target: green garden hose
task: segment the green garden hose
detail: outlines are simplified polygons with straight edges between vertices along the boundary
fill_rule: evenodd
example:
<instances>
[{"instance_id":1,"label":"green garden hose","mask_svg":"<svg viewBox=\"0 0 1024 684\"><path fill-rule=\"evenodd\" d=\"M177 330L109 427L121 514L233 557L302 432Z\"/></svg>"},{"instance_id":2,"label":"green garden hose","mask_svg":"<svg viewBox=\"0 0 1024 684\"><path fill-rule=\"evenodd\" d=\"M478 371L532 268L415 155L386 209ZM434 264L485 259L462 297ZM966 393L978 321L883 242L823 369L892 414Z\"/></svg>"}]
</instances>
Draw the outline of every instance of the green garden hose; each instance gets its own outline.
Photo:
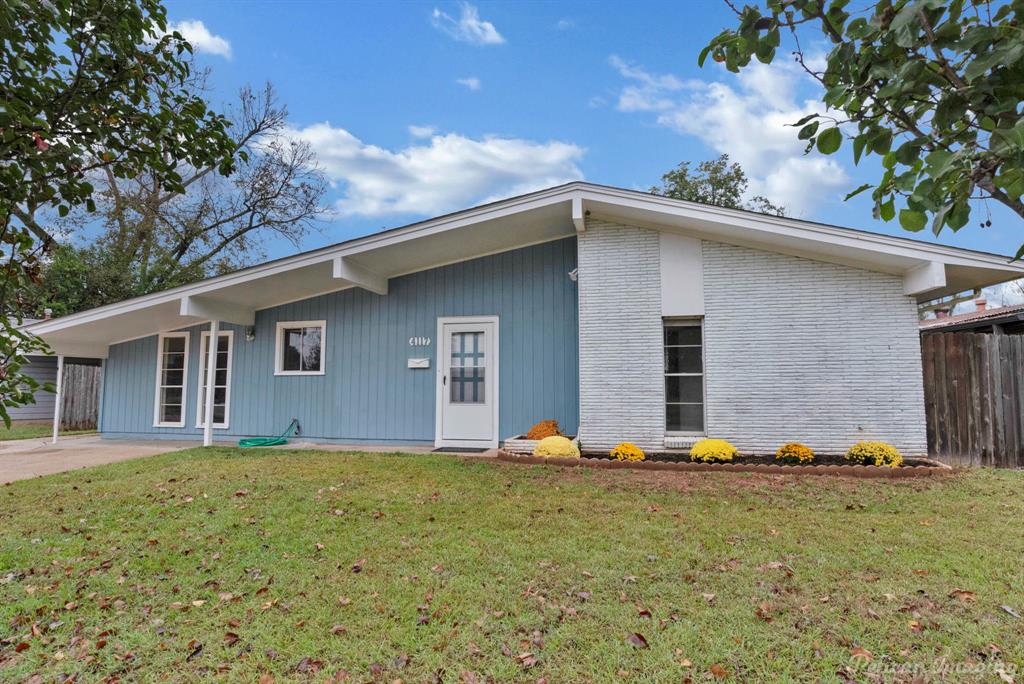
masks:
<instances>
[{"instance_id":1,"label":"green garden hose","mask_svg":"<svg viewBox=\"0 0 1024 684\"><path fill-rule=\"evenodd\" d=\"M298 431L299 423L297 418L293 418L289 426L280 436L272 437L245 438L238 441L238 445L243 448L256 447L265 447L282 445L287 444L287 438Z\"/></svg>"}]
</instances>

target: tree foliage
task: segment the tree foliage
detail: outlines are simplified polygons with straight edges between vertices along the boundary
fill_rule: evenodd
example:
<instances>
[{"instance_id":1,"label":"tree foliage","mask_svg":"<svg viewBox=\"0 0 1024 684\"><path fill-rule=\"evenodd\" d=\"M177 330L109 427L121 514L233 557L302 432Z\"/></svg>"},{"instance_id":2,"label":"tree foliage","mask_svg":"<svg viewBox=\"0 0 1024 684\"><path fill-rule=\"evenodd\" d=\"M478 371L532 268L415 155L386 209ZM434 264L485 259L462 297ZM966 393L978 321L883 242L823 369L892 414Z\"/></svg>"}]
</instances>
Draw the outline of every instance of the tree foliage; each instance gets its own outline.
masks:
<instances>
[{"instance_id":1,"label":"tree foliage","mask_svg":"<svg viewBox=\"0 0 1024 684\"><path fill-rule=\"evenodd\" d=\"M72 242L59 248L44 269L39 284L29 290L25 308L39 315L46 307L61 315L189 283L246 266L262 255L263 240L276 235L297 244L323 210L320 203L326 187L309 144L285 136L286 108L277 104L273 88L268 84L260 94L243 88L237 106L227 112L232 122L228 132L235 143L234 171L227 178L215 173L215 167L183 165L178 171L185 191L166 190L149 171L123 180L107 170L97 179L96 214L71 214L71 235L83 235L98 217L101 224L100 236ZM205 74L201 74L187 86L197 91L205 91Z\"/></svg>"},{"instance_id":2,"label":"tree foliage","mask_svg":"<svg viewBox=\"0 0 1024 684\"><path fill-rule=\"evenodd\" d=\"M749 181L744 171L738 163L730 163L728 154L723 154L716 159L703 161L698 164L695 171L691 169L691 161L684 161L672 170L663 175L661 187L651 187L650 193L673 198L729 208L753 211L785 217L785 208L775 204L765 197L758 195L748 199L746 197Z\"/></svg>"},{"instance_id":3,"label":"tree foliage","mask_svg":"<svg viewBox=\"0 0 1024 684\"><path fill-rule=\"evenodd\" d=\"M109 172L121 180L146 173L167 190L182 190L181 165L215 166L219 173L231 172L233 144L225 117L209 110L203 98L181 88L189 77L188 57L192 49L177 32L166 36L166 12L157 0L7 0L0 4L0 85L4 94L0 107L0 247L3 251L0 277L0 417L9 424L8 407L30 404L36 384L22 369L27 353L47 351L44 343L22 329L17 298L38 275L45 254L54 244L48 218L66 215L76 207L95 208L95 174Z\"/></svg>"},{"instance_id":4,"label":"tree foliage","mask_svg":"<svg viewBox=\"0 0 1024 684\"><path fill-rule=\"evenodd\" d=\"M958 230L969 222L973 199L996 200L1024 218L1024 115L1021 111L1024 89L1024 0L997 2L977 0L880 0L866 6L850 6L848 0L766 0L765 6L734 7L740 24L719 34L699 54L701 66L709 55L734 73L747 66L753 57L763 63L773 62L786 30L796 43L795 60L823 86L825 110L797 121L798 137L825 154L834 154L848 137L856 164L867 154L882 158L882 177L851 192L848 198L873 187L874 217L888 221L897 216L904 230L921 231L931 218L931 231ZM831 47L822 71L801 47L801 39L825 39Z\"/></svg>"}]
</instances>

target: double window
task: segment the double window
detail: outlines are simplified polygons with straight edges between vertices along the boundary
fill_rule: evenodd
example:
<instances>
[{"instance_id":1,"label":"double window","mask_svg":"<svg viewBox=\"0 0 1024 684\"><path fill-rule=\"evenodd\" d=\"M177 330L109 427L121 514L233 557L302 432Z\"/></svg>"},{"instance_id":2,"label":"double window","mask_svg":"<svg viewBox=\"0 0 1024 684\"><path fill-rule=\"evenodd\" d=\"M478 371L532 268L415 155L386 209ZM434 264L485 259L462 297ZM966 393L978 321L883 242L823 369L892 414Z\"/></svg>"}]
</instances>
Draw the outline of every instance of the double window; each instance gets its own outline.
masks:
<instances>
[{"instance_id":1,"label":"double window","mask_svg":"<svg viewBox=\"0 0 1024 684\"><path fill-rule=\"evenodd\" d=\"M216 362L214 375L213 408L213 428L227 428L230 403L230 388L233 345L233 331L219 332L216 354ZM202 332L201 337L199 364L199 386L197 398L196 427L205 427L205 418L207 379L207 362L209 350L210 332Z\"/></svg>"},{"instance_id":2,"label":"double window","mask_svg":"<svg viewBox=\"0 0 1024 684\"><path fill-rule=\"evenodd\" d=\"M665 321L664 328L666 428L667 433L704 433L704 389L702 331L701 322L696 321Z\"/></svg>"},{"instance_id":3,"label":"double window","mask_svg":"<svg viewBox=\"0 0 1024 684\"><path fill-rule=\"evenodd\" d=\"M324 371L324 361L322 354L325 344L326 326L324 320L311 321L278 322L276 332L275 375L322 375Z\"/></svg>"},{"instance_id":4,"label":"double window","mask_svg":"<svg viewBox=\"0 0 1024 684\"><path fill-rule=\"evenodd\" d=\"M154 427L184 427L184 410L188 372L189 332L160 334L158 338L158 349Z\"/></svg>"}]
</instances>

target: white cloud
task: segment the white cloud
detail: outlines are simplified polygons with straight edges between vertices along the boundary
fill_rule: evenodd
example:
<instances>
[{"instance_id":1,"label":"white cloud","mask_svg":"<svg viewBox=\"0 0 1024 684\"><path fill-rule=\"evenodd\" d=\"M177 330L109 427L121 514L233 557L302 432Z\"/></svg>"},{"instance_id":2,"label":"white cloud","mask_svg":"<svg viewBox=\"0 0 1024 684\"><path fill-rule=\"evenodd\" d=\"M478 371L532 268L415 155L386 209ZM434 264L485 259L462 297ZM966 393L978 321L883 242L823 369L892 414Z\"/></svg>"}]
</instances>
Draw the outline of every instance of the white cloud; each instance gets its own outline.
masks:
<instances>
[{"instance_id":1,"label":"white cloud","mask_svg":"<svg viewBox=\"0 0 1024 684\"><path fill-rule=\"evenodd\" d=\"M575 26L575 22L571 19L567 18L562 18L558 20L555 26L556 29L564 31L572 28Z\"/></svg>"},{"instance_id":2,"label":"white cloud","mask_svg":"<svg viewBox=\"0 0 1024 684\"><path fill-rule=\"evenodd\" d=\"M231 46L228 40L210 32L201 20L184 20L168 26L168 33L175 31L179 32L192 46L195 52L217 55L230 59L232 57Z\"/></svg>"},{"instance_id":3,"label":"white cloud","mask_svg":"<svg viewBox=\"0 0 1024 684\"><path fill-rule=\"evenodd\" d=\"M505 40L492 23L481 19L477 8L467 2L460 2L460 17L456 19L437 8L433 10L431 18L434 26L456 40L476 45L488 45L503 44Z\"/></svg>"},{"instance_id":4,"label":"white cloud","mask_svg":"<svg viewBox=\"0 0 1024 684\"><path fill-rule=\"evenodd\" d=\"M457 79L455 82L466 87L472 91L479 91L482 86L481 80L476 76Z\"/></svg>"},{"instance_id":5,"label":"white cloud","mask_svg":"<svg viewBox=\"0 0 1024 684\"><path fill-rule=\"evenodd\" d=\"M426 126L410 125L408 128L409 134L416 138L430 138L436 131L435 127L427 125Z\"/></svg>"},{"instance_id":6,"label":"white cloud","mask_svg":"<svg viewBox=\"0 0 1024 684\"><path fill-rule=\"evenodd\" d=\"M766 65L753 63L731 82L682 81L671 75L655 75L613 56L610 62L629 83L620 90L618 109L625 112L655 112L658 124L680 133L697 137L716 152L729 154L731 159L741 165L751 180L750 194L761 194L786 207L790 214L797 217L809 215L820 202L838 195L839 191L849 188L850 181L843 167L834 159L814 153L803 155L805 144L798 140L792 124L806 114L824 110L823 103L812 100L800 100L797 94L804 74L788 63Z\"/></svg>"},{"instance_id":7,"label":"white cloud","mask_svg":"<svg viewBox=\"0 0 1024 684\"><path fill-rule=\"evenodd\" d=\"M585 151L574 144L557 141L542 143L522 139L492 136L475 139L453 133L433 135L430 139L394 151L363 142L346 130L325 122L289 131L290 135L308 142L317 153L320 166L336 186L344 190L336 208L341 215L379 216L401 214L433 215L582 178L577 163Z\"/></svg>"},{"instance_id":8,"label":"white cloud","mask_svg":"<svg viewBox=\"0 0 1024 684\"><path fill-rule=\"evenodd\" d=\"M673 75L656 75L647 72L641 67L628 63L616 55L610 55L609 62L623 77L636 83L622 87L616 108L624 112L669 110L675 104L669 95L683 89L684 83Z\"/></svg>"}]
</instances>

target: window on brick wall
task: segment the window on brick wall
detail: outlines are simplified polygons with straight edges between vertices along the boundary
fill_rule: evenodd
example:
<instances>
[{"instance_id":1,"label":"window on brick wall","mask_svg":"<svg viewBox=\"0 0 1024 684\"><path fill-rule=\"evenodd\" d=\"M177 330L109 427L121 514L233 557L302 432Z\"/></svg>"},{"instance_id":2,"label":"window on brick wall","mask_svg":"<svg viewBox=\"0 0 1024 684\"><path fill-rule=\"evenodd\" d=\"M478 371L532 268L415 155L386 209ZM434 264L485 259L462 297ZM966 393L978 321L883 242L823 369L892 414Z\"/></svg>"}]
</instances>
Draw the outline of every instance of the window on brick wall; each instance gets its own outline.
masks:
<instances>
[{"instance_id":1,"label":"window on brick wall","mask_svg":"<svg viewBox=\"0 0 1024 684\"><path fill-rule=\"evenodd\" d=\"M699 320L675 321L669 320L664 322L664 364L666 408L666 432L671 433L704 433L704 383L702 326Z\"/></svg>"}]
</instances>

